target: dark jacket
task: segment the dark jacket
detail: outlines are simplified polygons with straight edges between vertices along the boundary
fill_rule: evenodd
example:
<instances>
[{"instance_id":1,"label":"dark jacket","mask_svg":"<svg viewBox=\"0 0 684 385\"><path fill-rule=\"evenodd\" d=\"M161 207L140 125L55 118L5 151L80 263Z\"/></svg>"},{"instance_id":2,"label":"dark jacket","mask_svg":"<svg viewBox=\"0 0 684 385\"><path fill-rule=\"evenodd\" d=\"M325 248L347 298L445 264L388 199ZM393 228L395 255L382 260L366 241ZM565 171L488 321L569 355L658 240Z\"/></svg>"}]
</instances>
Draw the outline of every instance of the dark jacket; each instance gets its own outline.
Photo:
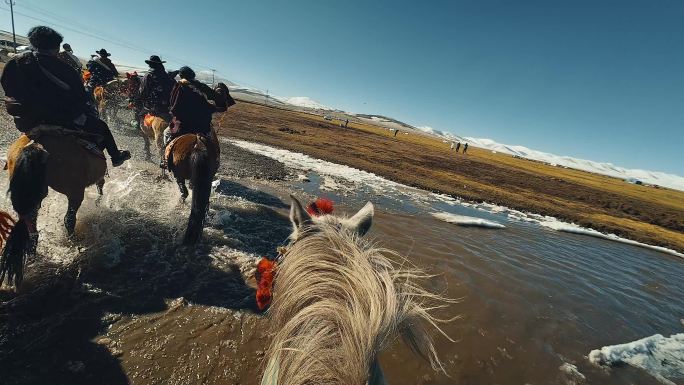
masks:
<instances>
[{"instance_id":1,"label":"dark jacket","mask_svg":"<svg viewBox=\"0 0 684 385\"><path fill-rule=\"evenodd\" d=\"M79 76L82 69L82 65L80 61L71 53L67 51L63 51L59 52L58 57L64 61L75 70L79 73Z\"/></svg>"},{"instance_id":2,"label":"dark jacket","mask_svg":"<svg viewBox=\"0 0 684 385\"><path fill-rule=\"evenodd\" d=\"M91 77L88 83L91 89L99 86L103 86L118 76L116 69L111 61L107 58L97 58L89 61L86 65L87 70L91 73Z\"/></svg>"},{"instance_id":3,"label":"dark jacket","mask_svg":"<svg viewBox=\"0 0 684 385\"><path fill-rule=\"evenodd\" d=\"M141 88L140 95L145 109L154 115L163 117L169 113L171 93L176 83L163 68L159 69L152 68L143 78Z\"/></svg>"},{"instance_id":4,"label":"dark jacket","mask_svg":"<svg viewBox=\"0 0 684 385\"><path fill-rule=\"evenodd\" d=\"M83 114L87 114L92 111L87 104L89 99L83 85L79 74L57 56L29 52L13 58L6 64L0 80L7 99L6 104L9 114L14 116L18 129L24 132L41 123L69 126L73 124L74 119Z\"/></svg>"},{"instance_id":5,"label":"dark jacket","mask_svg":"<svg viewBox=\"0 0 684 385\"><path fill-rule=\"evenodd\" d=\"M114 78L118 77L118 71L114 64L113 63L109 58L110 57L100 57L100 61L110 68L112 75Z\"/></svg>"},{"instance_id":6,"label":"dark jacket","mask_svg":"<svg viewBox=\"0 0 684 385\"><path fill-rule=\"evenodd\" d=\"M171 111L173 118L171 129L173 133L177 135L189 133L209 134L211 128L212 114L215 112L225 112L229 106L235 103L229 94L226 86L222 84L218 87L219 92L196 80L189 81L185 80L181 80L175 86L172 92L171 99ZM213 105L209 100L215 101Z\"/></svg>"}]
</instances>

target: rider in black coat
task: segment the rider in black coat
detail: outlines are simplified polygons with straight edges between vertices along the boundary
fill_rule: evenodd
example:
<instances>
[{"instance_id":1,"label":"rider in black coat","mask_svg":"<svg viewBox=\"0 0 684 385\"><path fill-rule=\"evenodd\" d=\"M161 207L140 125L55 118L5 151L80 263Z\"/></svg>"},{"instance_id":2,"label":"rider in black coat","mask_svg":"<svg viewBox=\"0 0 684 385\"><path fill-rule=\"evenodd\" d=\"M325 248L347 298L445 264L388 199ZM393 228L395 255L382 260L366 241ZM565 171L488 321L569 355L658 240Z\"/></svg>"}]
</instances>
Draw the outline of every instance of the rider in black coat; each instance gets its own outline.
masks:
<instances>
[{"instance_id":1,"label":"rider in black coat","mask_svg":"<svg viewBox=\"0 0 684 385\"><path fill-rule=\"evenodd\" d=\"M30 29L28 36L35 52L29 52L12 58L6 65L0 78L0 82L5 92L6 98L5 102L9 114L14 116L16 126L20 131L27 132L41 124L51 124L73 129L78 129L97 134L103 138L101 144L111 156L113 165L118 166L131 157L129 152L119 150L106 123L96 117L95 113L89 103L89 98L78 73L57 56L62 37L59 33L48 27L40 26Z\"/></svg>"},{"instance_id":2,"label":"rider in black coat","mask_svg":"<svg viewBox=\"0 0 684 385\"><path fill-rule=\"evenodd\" d=\"M169 111L171 92L176 83L169 73L167 73L162 61L158 55L152 55L149 60L144 61L150 66L150 69L143 79L140 94L145 111L161 118L170 123L171 116Z\"/></svg>"}]
</instances>

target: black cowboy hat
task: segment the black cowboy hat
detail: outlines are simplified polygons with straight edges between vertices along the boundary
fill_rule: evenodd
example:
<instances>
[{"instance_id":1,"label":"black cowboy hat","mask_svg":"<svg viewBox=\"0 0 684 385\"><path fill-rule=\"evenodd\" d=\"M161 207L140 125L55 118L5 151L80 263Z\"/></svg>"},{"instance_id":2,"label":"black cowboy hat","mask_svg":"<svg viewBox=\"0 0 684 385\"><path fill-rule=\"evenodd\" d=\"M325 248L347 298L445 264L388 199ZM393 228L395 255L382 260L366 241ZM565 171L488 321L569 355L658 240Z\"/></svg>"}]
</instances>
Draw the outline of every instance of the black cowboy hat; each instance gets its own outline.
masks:
<instances>
[{"instance_id":1,"label":"black cowboy hat","mask_svg":"<svg viewBox=\"0 0 684 385\"><path fill-rule=\"evenodd\" d=\"M167 62L161 60L159 56L155 55L151 55L149 60L145 60L146 63L149 64L162 64Z\"/></svg>"},{"instance_id":2,"label":"black cowboy hat","mask_svg":"<svg viewBox=\"0 0 684 385\"><path fill-rule=\"evenodd\" d=\"M112 56L106 51L107 50L103 48L98 51L94 51L101 56L105 57Z\"/></svg>"}]
</instances>

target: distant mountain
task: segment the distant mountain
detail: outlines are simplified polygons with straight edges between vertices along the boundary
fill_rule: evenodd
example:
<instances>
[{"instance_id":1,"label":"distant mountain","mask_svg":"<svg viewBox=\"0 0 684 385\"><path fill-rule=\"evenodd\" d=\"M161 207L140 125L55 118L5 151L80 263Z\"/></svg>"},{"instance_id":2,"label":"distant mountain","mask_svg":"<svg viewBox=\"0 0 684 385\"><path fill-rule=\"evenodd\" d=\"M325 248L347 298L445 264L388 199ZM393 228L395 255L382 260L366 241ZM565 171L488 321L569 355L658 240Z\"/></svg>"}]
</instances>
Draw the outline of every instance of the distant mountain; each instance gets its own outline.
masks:
<instances>
[{"instance_id":1,"label":"distant mountain","mask_svg":"<svg viewBox=\"0 0 684 385\"><path fill-rule=\"evenodd\" d=\"M316 101L304 96L299 96L297 97L277 97L275 98L283 102L294 106L301 107L318 110L335 110Z\"/></svg>"},{"instance_id":2,"label":"distant mountain","mask_svg":"<svg viewBox=\"0 0 684 385\"><path fill-rule=\"evenodd\" d=\"M424 126L416 128L426 133L434 135L449 141L458 141L482 148L523 158L539 161L555 166L562 166L614 177L623 179L632 182L640 181L646 183L684 191L684 177L668 173L638 169L629 169L617 166L607 162L600 162L558 155L531 149L527 147L518 145L510 145L499 143L491 139L467 137L463 137Z\"/></svg>"}]
</instances>

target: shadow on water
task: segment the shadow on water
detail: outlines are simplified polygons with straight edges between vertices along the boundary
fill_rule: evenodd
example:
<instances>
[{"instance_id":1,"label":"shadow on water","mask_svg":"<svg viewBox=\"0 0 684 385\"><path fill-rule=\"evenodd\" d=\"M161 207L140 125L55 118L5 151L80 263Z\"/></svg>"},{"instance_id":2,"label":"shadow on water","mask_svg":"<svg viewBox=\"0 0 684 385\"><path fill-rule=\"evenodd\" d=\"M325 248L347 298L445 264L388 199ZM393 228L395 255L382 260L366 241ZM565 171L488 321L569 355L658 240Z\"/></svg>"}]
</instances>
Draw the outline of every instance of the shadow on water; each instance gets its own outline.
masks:
<instances>
[{"instance_id":1,"label":"shadow on water","mask_svg":"<svg viewBox=\"0 0 684 385\"><path fill-rule=\"evenodd\" d=\"M163 221L147 216L134 209L100 209L93 215L80 215L76 239L72 242L83 246L74 263L65 265L48 262L39 256L28 266L26 279L18 294L0 291L0 363L3 384L67 383L72 384L129 384L128 379L119 362L118 353L95 339L121 318L165 311L171 299L182 297L191 303L237 310L256 311L254 289L246 284L239 266L229 258L218 263L211 251L222 248L231 252L269 254L288 235L290 223L284 216L261 204L283 207L283 203L276 198L232 182L222 181L222 192L260 204L256 207L238 208L213 203L207 225L222 230L223 236L214 236L206 229L204 241L195 247L182 247L177 241L182 230L180 218ZM102 248L92 247L100 238L109 236L118 247L114 263L104 256Z\"/></svg>"},{"instance_id":2,"label":"shadow on water","mask_svg":"<svg viewBox=\"0 0 684 385\"><path fill-rule=\"evenodd\" d=\"M219 184L215 187L215 191L221 195L230 196L235 196L249 201L253 203L278 208L289 208L289 206L280 199L270 194L258 190L252 189L239 183L226 179L220 179Z\"/></svg>"}]
</instances>

